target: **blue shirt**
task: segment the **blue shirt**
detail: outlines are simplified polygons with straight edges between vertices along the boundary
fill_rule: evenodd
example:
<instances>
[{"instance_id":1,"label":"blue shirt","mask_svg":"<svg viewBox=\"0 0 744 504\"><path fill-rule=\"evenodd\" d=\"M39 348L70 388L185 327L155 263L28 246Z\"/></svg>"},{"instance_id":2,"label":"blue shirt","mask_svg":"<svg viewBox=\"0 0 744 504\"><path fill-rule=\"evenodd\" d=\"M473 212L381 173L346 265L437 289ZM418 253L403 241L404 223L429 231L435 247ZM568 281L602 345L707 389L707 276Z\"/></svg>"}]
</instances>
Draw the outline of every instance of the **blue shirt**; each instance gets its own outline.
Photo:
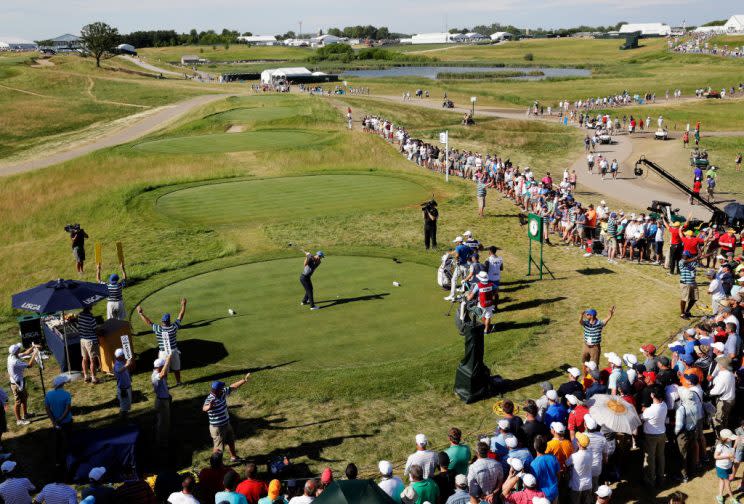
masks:
<instances>
[{"instance_id":1,"label":"blue shirt","mask_svg":"<svg viewBox=\"0 0 744 504\"><path fill-rule=\"evenodd\" d=\"M223 502L227 502L230 504L248 504L246 497L244 495L234 492L222 491L215 494L215 504L220 504Z\"/></svg>"},{"instance_id":2,"label":"blue shirt","mask_svg":"<svg viewBox=\"0 0 744 504\"><path fill-rule=\"evenodd\" d=\"M525 469L529 470L530 465L534 459L534 458L531 454L527 448L517 448L509 451L507 458L516 458L522 461Z\"/></svg>"},{"instance_id":3,"label":"blue shirt","mask_svg":"<svg viewBox=\"0 0 744 504\"><path fill-rule=\"evenodd\" d=\"M537 481L537 486L539 490L543 492L548 500L552 502L558 497L558 474L560 470L560 465L556 457L550 454L545 454L535 458L531 464L532 471Z\"/></svg>"},{"instance_id":4,"label":"blue shirt","mask_svg":"<svg viewBox=\"0 0 744 504\"><path fill-rule=\"evenodd\" d=\"M566 407L559 403L557 404L549 405L543 416L543 421L546 425L550 426L554 422L561 422L565 427L568 414Z\"/></svg>"},{"instance_id":5,"label":"blue shirt","mask_svg":"<svg viewBox=\"0 0 744 504\"><path fill-rule=\"evenodd\" d=\"M69 411L63 418L62 415L69 405L71 405L71 394L62 388L50 390L45 396L45 403L49 408L57 424L66 424L72 422L72 415Z\"/></svg>"},{"instance_id":6,"label":"blue shirt","mask_svg":"<svg viewBox=\"0 0 744 504\"><path fill-rule=\"evenodd\" d=\"M168 386L167 381L167 376L160 378L159 370L154 370L151 376L151 383L152 383L154 392L157 398L162 399L169 399L170 395Z\"/></svg>"},{"instance_id":7,"label":"blue shirt","mask_svg":"<svg viewBox=\"0 0 744 504\"><path fill-rule=\"evenodd\" d=\"M116 360L114 364L114 372L117 382L117 386L121 389L126 389L131 388L131 377L129 372L126 366L126 363L118 360Z\"/></svg>"},{"instance_id":8,"label":"blue shirt","mask_svg":"<svg viewBox=\"0 0 744 504\"><path fill-rule=\"evenodd\" d=\"M466 266L470 257L473 251L470 247L464 244L459 244L455 249L457 256L457 261L458 265Z\"/></svg>"}]
</instances>

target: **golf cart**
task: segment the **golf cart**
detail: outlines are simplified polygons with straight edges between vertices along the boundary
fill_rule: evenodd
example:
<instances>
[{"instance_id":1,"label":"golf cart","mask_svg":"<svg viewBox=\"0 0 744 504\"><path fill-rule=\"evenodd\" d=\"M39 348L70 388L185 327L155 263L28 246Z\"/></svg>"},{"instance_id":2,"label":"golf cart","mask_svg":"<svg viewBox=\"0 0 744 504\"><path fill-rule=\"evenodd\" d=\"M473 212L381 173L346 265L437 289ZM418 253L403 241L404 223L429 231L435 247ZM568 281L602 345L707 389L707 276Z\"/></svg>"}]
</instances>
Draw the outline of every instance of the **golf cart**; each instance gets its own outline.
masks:
<instances>
[{"instance_id":1,"label":"golf cart","mask_svg":"<svg viewBox=\"0 0 744 504\"><path fill-rule=\"evenodd\" d=\"M454 108L454 104L452 100L448 99L444 99L442 105L443 108Z\"/></svg>"},{"instance_id":2,"label":"golf cart","mask_svg":"<svg viewBox=\"0 0 744 504\"><path fill-rule=\"evenodd\" d=\"M599 143L602 144L611 144L612 142L611 136L608 131L607 129L599 129L596 136Z\"/></svg>"},{"instance_id":3,"label":"golf cart","mask_svg":"<svg viewBox=\"0 0 744 504\"><path fill-rule=\"evenodd\" d=\"M707 151L700 151L696 149L691 154L690 162L690 166L703 169L708 167L709 163Z\"/></svg>"},{"instance_id":4,"label":"golf cart","mask_svg":"<svg viewBox=\"0 0 744 504\"><path fill-rule=\"evenodd\" d=\"M722 97L720 91L710 90L705 92L704 91L703 95L705 98L716 99L721 99Z\"/></svg>"},{"instance_id":5,"label":"golf cart","mask_svg":"<svg viewBox=\"0 0 744 504\"><path fill-rule=\"evenodd\" d=\"M663 141L668 140L668 133L667 129L663 128L658 128L655 133L654 135L654 139L657 140L661 140Z\"/></svg>"}]
</instances>

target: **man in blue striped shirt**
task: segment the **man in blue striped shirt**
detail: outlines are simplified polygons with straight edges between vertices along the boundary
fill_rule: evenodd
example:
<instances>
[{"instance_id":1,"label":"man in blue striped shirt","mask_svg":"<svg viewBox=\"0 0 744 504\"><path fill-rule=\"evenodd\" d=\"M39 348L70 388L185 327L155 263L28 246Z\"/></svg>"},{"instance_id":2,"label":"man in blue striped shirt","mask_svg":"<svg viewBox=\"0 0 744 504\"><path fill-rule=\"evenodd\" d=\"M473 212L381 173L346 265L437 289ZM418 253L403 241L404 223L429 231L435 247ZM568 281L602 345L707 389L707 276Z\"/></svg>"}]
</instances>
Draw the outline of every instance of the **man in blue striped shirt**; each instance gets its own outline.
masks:
<instances>
[{"instance_id":1,"label":"man in blue striped shirt","mask_svg":"<svg viewBox=\"0 0 744 504\"><path fill-rule=\"evenodd\" d=\"M690 318L690 312L696 302L699 298L696 280L696 269L698 265L698 261L713 254L712 253L697 257L688 251L684 251L682 255L682 259L678 262L680 278L680 304L681 318L686 319Z\"/></svg>"},{"instance_id":2,"label":"man in blue striped shirt","mask_svg":"<svg viewBox=\"0 0 744 504\"><path fill-rule=\"evenodd\" d=\"M99 356L99 345L97 331L97 323L90 310L90 306L86 306L78 315L78 321L77 325L80 338L80 345L82 360L82 371L85 382L91 382L95 384L99 382L96 376L96 370L98 366Z\"/></svg>"},{"instance_id":3,"label":"man in blue striped shirt","mask_svg":"<svg viewBox=\"0 0 744 504\"><path fill-rule=\"evenodd\" d=\"M123 300L122 290L127 285L127 277L124 264L120 262L121 278L121 282L119 275L115 273L109 276L108 282L103 282L101 278L101 264L97 264L96 269L96 279L98 283L106 285L108 291L107 306L107 319L112 319L127 320L127 314Z\"/></svg>"},{"instance_id":4,"label":"man in blue striped shirt","mask_svg":"<svg viewBox=\"0 0 744 504\"><path fill-rule=\"evenodd\" d=\"M604 321L597 318L597 311L594 309L589 309L581 313L579 323L583 330L583 334L584 342L581 363L592 361L599 365L599 358L601 354L601 348L602 330L613 317L615 310L614 304L610 309L608 315Z\"/></svg>"},{"instance_id":5,"label":"man in blue striped shirt","mask_svg":"<svg viewBox=\"0 0 744 504\"><path fill-rule=\"evenodd\" d=\"M182 298L180 304L180 311L176 320L172 324L170 313L165 313L161 319L161 324L155 324L150 318L145 315L141 306L136 306L136 311L144 323L151 327L157 339L159 350L159 358L164 359L169 355L171 356L169 369L173 372L176 379L176 383L173 387L181 385L181 369L180 352L177 345L177 332L181 325L181 322L185 314L187 300Z\"/></svg>"},{"instance_id":6,"label":"man in blue striped shirt","mask_svg":"<svg viewBox=\"0 0 744 504\"><path fill-rule=\"evenodd\" d=\"M247 382L251 375L247 373L244 378L227 387L225 383L221 381L214 381L211 386L211 390L203 405L203 411L208 414L210 434L213 440L213 452L223 452L226 444L231 456L231 462L235 462L239 460L235 449L235 439L234 432L229 420L229 413L227 403L227 398L233 390L236 390Z\"/></svg>"}]
</instances>

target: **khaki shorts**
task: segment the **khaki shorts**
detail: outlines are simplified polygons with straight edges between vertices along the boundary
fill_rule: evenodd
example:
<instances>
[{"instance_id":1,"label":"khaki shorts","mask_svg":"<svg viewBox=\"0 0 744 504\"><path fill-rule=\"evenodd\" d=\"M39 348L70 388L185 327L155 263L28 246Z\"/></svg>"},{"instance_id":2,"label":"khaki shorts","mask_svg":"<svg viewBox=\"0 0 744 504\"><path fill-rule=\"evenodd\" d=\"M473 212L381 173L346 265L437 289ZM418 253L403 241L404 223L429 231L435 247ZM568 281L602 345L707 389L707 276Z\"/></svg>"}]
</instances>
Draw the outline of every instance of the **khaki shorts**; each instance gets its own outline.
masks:
<instances>
[{"instance_id":1,"label":"khaki shorts","mask_svg":"<svg viewBox=\"0 0 744 504\"><path fill-rule=\"evenodd\" d=\"M216 426L210 425L209 428L213 443L213 449L225 452L224 451L224 446L226 445L234 444L235 440L234 432L230 423L220 426Z\"/></svg>"},{"instance_id":2,"label":"khaki shorts","mask_svg":"<svg viewBox=\"0 0 744 504\"><path fill-rule=\"evenodd\" d=\"M81 339L80 342L81 356L82 354L83 359L93 359L99 357L99 344L97 340L93 340Z\"/></svg>"},{"instance_id":3,"label":"khaki shorts","mask_svg":"<svg viewBox=\"0 0 744 504\"><path fill-rule=\"evenodd\" d=\"M174 371L181 371L180 351L174 350L171 357L169 368L169 370ZM165 360L167 356L167 353L163 351L159 351L158 357Z\"/></svg>"},{"instance_id":4,"label":"khaki shorts","mask_svg":"<svg viewBox=\"0 0 744 504\"><path fill-rule=\"evenodd\" d=\"M694 302L698 300L698 289L696 285L680 284L680 297L681 301L688 303Z\"/></svg>"},{"instance_id":5,"label":"khaki shorts","mask_svg":"<svg viewBox=\"0 0 744 504\"><path fill-rule=\"evenodd\" d=\"M478 207L481 208L485 208L486 204L486 197L484 196L477 196Z\"/></svg>"},{"instance_id":6,"label":"khaki shorts","mask_svg":"<svg viewBox=\"0 0 744 504\"><path fill-rule=\"evenodd\" d=\"M28 396L27 390L25 388L21 389L15 384L11 382L10 386L15 403L20 403L25 402Z\"/></svg>"}]
</instances>

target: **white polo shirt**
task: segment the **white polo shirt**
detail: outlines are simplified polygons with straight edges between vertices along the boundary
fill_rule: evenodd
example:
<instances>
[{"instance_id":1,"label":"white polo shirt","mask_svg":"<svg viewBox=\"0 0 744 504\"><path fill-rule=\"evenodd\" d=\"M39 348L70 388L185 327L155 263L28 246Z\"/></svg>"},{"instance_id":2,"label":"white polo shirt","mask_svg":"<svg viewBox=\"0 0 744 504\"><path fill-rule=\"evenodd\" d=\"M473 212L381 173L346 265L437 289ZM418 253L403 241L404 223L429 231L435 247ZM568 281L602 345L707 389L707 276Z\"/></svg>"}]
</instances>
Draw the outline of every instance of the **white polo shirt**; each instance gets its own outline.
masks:
<instances>
[{"instance_id":1,"label":"white polo shirt","mask_svg":"<svg viewBox=\"0 0 744 504\"><path fill-rule=\"evenodd\" d=\"M733 401L735 397L735 393L736 389L735 384L735 377L732 372L724 368L719 368L718 372L713 381L713 386L710 391L710 396L719 396L720 399L726 401Z\"/></svg>"},{"instance_id":2,"label":"white polo shirt","mask_svg":"<svg viewBox=\"0 0 744 504\"><path fill-rule=\"evenodd\" d=\"M643 411L641 415L643 422L643 433L651 435L659 435L665 433L665 422L668 410L665 402L654 403Z\"/></svg>"}]
</instances>

